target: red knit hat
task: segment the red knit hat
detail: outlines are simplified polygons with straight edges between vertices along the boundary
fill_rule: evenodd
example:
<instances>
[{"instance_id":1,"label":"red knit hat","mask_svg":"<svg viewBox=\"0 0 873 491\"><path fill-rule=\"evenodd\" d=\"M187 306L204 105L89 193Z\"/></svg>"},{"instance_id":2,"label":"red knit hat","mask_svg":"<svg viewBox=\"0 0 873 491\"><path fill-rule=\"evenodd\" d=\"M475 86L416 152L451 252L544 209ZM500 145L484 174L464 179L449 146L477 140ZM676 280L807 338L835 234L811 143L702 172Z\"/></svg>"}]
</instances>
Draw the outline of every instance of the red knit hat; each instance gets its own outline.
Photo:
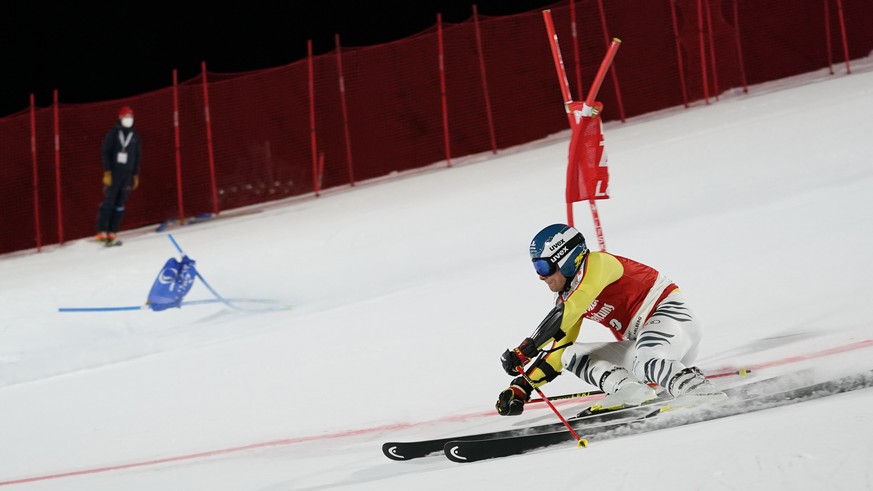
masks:
<instances>
[{"instance_id":1,"label":"red knit hat","mask_svg":"<svg viewBox=\"0 0 873 491\"><path fill-rule=\"evenodd\" d=\"M120 109L119 114L119 119L129 115L129 116L133 117L134 113L132 109L128 106L124 106Z\"/></svg>"}]
</instances>

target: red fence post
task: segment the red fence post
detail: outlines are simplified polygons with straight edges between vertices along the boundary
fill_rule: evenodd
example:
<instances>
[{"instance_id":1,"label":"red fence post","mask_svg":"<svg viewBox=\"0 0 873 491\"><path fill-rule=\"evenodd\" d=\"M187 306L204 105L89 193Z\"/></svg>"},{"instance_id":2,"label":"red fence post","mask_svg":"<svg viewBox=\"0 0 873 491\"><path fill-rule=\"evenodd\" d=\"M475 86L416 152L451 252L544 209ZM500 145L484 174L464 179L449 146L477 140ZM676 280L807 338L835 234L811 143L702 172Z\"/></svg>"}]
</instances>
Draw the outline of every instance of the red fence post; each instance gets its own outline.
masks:
<instances>
[{"instance_id":1,"label":"red fence post","mask_svg":"<svg viewBox=\"0 0 873 491\"><path fill-rule=\"evenodd\" d=\"M496 137L493 122L493 118L491 106L485 66L484 61L484 54L482 46L478 17L477 5L472 6L473 12L474 26L480 69L486 113L487 122L489 130L490 141L493 155L497 153Z\"/></svg>"},{"instance_id":2,"label":"red fence post","mask_svg":"<svg viewBox=\"0 0 873 491\"><path fill-rule=\"evenodd\" d=\"M703 22L703 15L702 0L697 0L698 16L698 22L699 44L701 63L702 78L705 100L707 105L710 103L709 98L709 93L707 67L705 51L705 42Z\"/></svg>"},{"instance_id":3,"label":"red fence post","mask_svg":"<svg viewBox=\"0 0 873 491\"><path fill-rule=\"evenodd\" d=\"M347 108L343 69L340 38L338 34L335 34L335 41L339 88L345 144L349 181L351 186L355 185L351 147L349 126L348 121Z\"/></svg>"},{"instance_id":4,"label":"red fence post","mask_svg":"<svg viewBox=\"0 0 873 491\"><path fill-rule=\"evenodd\" d=\"M834 74L833 68L832 49L831 41L830 22L830 18L828 0L823 0L824 12L824 20L825 28L826 44L827 58L830 75Z\"/></svg>"},{"instance_id":5,"label":"red fence post","mask_svg":"<svg viewBox=\"0 0 873 491\"><path fill-rule=\"evenodd\" d=\"M715 51L715 46L710 7L710 0L705 0L705 9L707 28L710 47L710 60L712 69L714 96L717 102L719 99L719 88L717 72L717 65Z\"/></svg>"},{"instance_id":6,"label":"red fence post","mask_svg":"<svg viewBox=\"0 0 873 491\"><path fill-rule=\"evenodd\" d=\"M610 73L612 76L613 84L616 95L617 102L619 107L620 118L623 123L626 120L625 115L616 69L614 64L610 64ZM605 41L605 45L607 50L610 48L612 39L609 35L606 19L605 12L603 5L603 0L598 0L598 4Z\"/></svg>"},{"instance_id":7,"label":"red fence post","mask_svg":"<svg viewBox=\"0 0 873 491\"><path fill-rule=\"evenodd\" d=\"M220 210L218 200L215 167L211 122L206 65L205 61L201 61L202 83L204 103L204 114L206 126L207 138L207 145L210 171L211 187L213 206L213 211L214 215L218 215Z\"/></svg>"},{"instance_id":8,"label":"red fence post","mask_svg":"<svg viewBox=\"0 0 873 491\"><path fill-rule=\"evenodd\" d=\"M438 62L440 77L440 88L442 108L442 114L444 133L444 143L447 166L451 167L450 141L448 119L447 99L446 88L446 80L444 66L444 56L442 30L442 21L441 14L437 13L437 18Z\"/></svg>"},{"instance_id":9,"label":"red fence post","mask_svg":"<svg viewBox=\"0 0 873 491\"><path fill-rule=\"evenodd\" d=\"M309 103L311 153L312 157L313 185L315 196L318 197L320 193L320 181L318 173L318 158L316 132L315 103L314 78L313 53L311 40L307 40L307 54Z\"/></svg>"},{"instance_id":10,"label":"red fence post","mask_svg":"<svg viewBox=\"0 0 873 491\"><path fill-rule=\"evenodd\" d=\"M37 252L41 252L41 227L40 222L39 199L38 175L36 139L35 104L35 97L32 92L30 95L30 115L31 137L31 148L33 172L33 193L34 213L36 234Z\"/></svg>"},{"instance_id":11,"label":"red fence post","mask_svg":"<svg viewBox=\"0 0 873 491\"><path fill-rule=\"evenodd\" d=\"M845 25L843 9L842 0L837 0L838 14L841 32L845 63L846 65L847 74L851 73L849 58L849 54L847 41L847 37Z\"/></svg>"},{"instance_id":12,"label":"red fence post","mask_svg":"<svg viewBox=\"0 0 873 491\"><path fill-rule=\"evenodd\" d=\"M688 96L684 71L684 65L679 37L678 23L675 6L675 0L669 0L671 11L674 38L676 47L677 61L679 73L681 89L683 99L684 107L689 108Z\"/></svg>"},{"instance_id":13,"label":"red fence post","mask_svg":"<svg viewBox=\"0 0 873 491\"><path fill-rule=\"evenodd\" d=\"M173 119L174 133L175 155L176 178L177 182L177 195L179 219L179 224L184 224L185 216L184 214L183 199L182 174L181 169L180 138L179 115L178 86L178 80L177 69L173 69L172 73L173 89Z\"/></svg>"},{"instance_id":14,"label":"red fence post","mask_svg":"<svg viewBox=\"0 0 873 491\"><path fill-rule=\"evenodd\" d=\"M324 173L324 152L319 152L318 159L318 186L320 190L324 182L322 182Z\"/></svg>"},{"instance_id":15,"label":"red fence post","mask_svg":"<svg viewBox=\"0 0 873 491\"><path fill-rule=\"evenodd\" d=\"M61 182L59 131L59 102L58 89L53 89L53 120L54 142L54 152L56 179L56 193L57 215L57 221L59 244L63 245L64 241L63 224Z\"/></svg>"},{"instance_id":16,"label":"red fence post","mask_svg":"<svg viewBox=\"0 0 873 491\"><path fill-rule=\"evenodd\" d=\"M742 84L743 84L743 92L748 94L748 87L744 65L741 42L740 41L739 23L738 16L738 4L737 0L733 0L733 17L734 25L735 41Z\"/></svg>"}]
</instances>

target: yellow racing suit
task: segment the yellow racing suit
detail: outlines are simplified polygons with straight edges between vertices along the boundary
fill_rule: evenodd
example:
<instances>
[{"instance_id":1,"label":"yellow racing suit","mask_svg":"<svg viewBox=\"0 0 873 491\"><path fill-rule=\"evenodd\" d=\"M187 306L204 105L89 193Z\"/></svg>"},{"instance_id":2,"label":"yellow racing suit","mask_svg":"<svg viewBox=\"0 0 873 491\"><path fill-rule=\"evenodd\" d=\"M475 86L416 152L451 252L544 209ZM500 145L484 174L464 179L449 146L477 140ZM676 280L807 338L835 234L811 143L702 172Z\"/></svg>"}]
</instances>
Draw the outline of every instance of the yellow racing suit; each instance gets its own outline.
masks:
<instances>
[{"instance_id":1,"label":"yellow racing suit","mask_svg":"<svg viewBox=\"0 0 873 491\"><path fill-rule=\"evenodd\" d=\"M583 319L589 319L609 328L617 340L635 339L639 330L650 317L655 306L678 287L663 275L653 268L624 257L604 252L590 252L584 258L574 277L569 279L566 288L557 295L555 306L540 324L531 337L540 354L525 372L536 388L554 379L563 369L561 358L563 350L577 340Z\"/></svg>"}]
</instances>

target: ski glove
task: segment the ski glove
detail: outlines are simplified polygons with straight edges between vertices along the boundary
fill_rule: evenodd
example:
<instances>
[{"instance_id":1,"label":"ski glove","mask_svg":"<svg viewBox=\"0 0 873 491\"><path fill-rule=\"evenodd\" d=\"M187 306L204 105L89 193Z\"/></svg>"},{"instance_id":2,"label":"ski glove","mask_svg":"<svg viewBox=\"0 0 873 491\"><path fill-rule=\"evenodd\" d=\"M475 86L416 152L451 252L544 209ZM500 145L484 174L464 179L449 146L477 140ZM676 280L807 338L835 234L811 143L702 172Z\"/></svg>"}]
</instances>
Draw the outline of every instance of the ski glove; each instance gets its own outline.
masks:
<instances>
[{"instance_id":1,"label":"ski glove","mask_svg":"<svg viewBox=\"0 0 873 491\"><path fill-rule=\"evenodd\" d=\"M512 350L506 350L501 356L501 361L503 368L507 374L512 375L518 374L517 367L522 367L536 355L538 351L532 339L527 337L518 347Z\"/></svg>"},{"instance_id":2,"label":"ski glove","mask_svg":"<svg viewBox=\"0 0 873 491\"><path fill-rule=\"evenodd\" d=\"M103 177L102 182L104 186L108 187L112 185L112 172L110 171L105 171L103 175Z\"/></svg>"},{"instance_id":3,"label":"ski glove","mask_svg":"<svg viewBox=\"0 0 873 491\"><path fill-rule=\"evenodd\" d=\"M495 406L497 410L498 414L506 416L509 415L517 415L522 414L526 401L529 400L530 394L533 388L523 377L517 377L509 388L505 389L499 394L497 402Z\"/></svg>"}]
</instances>

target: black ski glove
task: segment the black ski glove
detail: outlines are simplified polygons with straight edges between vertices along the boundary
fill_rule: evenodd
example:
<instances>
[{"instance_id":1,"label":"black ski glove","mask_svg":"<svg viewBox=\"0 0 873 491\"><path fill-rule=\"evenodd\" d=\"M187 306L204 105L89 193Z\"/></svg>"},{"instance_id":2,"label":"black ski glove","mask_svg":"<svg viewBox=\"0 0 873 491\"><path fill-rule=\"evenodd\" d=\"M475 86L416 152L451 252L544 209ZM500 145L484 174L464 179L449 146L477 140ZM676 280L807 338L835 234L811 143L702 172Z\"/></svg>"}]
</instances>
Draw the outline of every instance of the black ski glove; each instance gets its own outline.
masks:
<instances>
[{"instance_id":1,"label":"black ski glove","mask_svg":"<svg viewBox=\"0 0 873 491\"><path fill-rule=\"evenodd\" d=\"M526 337L518 347L513 350L506 350L501 356L501 362L504 369L508 375L518 375L517 367L522 367L536 355L538 351L532 339Z\"/></svg>"},{"instance_id":2,"label":"black ski glove","mask_svg":"<svg viewBox=\"0 0 873 491\"><path fill-rule=\"evenodd\" d=\"M513 382L511 386L500 393L495 407L500 415L518 415L523 413L524 405L529 399L530 393L533 389L531 385L522 377L517 377Z\"/></svg>"}]
</instances>

